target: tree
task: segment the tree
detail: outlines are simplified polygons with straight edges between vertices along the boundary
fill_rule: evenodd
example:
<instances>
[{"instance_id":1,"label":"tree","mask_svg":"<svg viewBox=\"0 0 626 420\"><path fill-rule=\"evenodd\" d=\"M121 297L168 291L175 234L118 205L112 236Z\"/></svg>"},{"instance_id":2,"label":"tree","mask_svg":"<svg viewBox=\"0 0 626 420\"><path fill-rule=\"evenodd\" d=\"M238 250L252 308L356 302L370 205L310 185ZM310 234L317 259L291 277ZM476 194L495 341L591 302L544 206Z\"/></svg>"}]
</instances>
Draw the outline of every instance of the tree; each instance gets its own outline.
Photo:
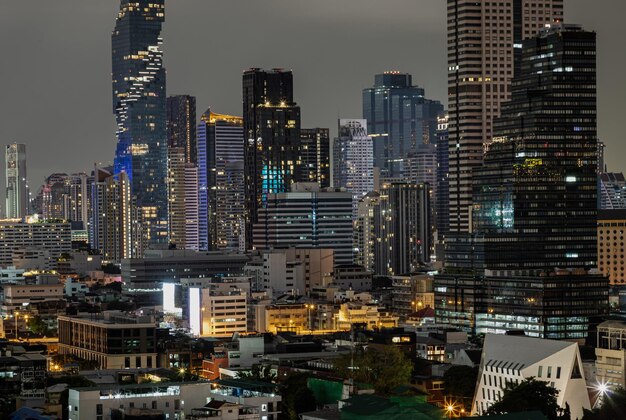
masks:
<instances>
[{"instance_id":1,"label":"tree","mask_svg":"<svg viewBox=\"0 0 626 420\"><path fill-rule=\"evenodd\" d=\"M273 383L276 379L276 374L272 371L272 367L268 364L264 365L260 364L256 364L252 366L251 371L240 371L238 374L238 378L243 379L247 379L259 381L264 382Z\"/></svg>"},{"instance_id":2,"label":"tree","mask_svg":"<svg viewBox=\"0 0 626 420\"><path fill-rule=\"evenodd\" d=\"M603 420L626 419L626 390L619 388L613 391L608 391L601 396L602 400L600 406L592 410L584 410L583 420Z\"/></svg>"},{"instance_id":3,"label":"tree","mask_svg":"<svg viewBox=\"0 0 626 420\"><path fill-rule=\"evenodd\" d=\"M461 365L453 366L446 371L443 377L445 384L445 394L455 399L459 399L463 401L464 408L467 410L471 410L471 403L474 393L478 375L478 367L472 367Z\"/></svg>"},{"instance_id":4,"label":"tree","mask_svg":"<svg viewBox=\"0 0 626 420\"><path fill-rule=\"evenodd\" d=\"M39 315L29 318L28 325L29 330L36 334L41 335L46 335L48 332L48 327L45 321Z\"/></svg>"},{"instance_id":5,"label":"tree","mask_svg":"<svg viewBox=\"0 0 626 420\"><path fill-rule=\"evenodd\" d=\"M279 419L296 420L299 418L299 414L309 411L314 411L317 407L316 398L312 391L308 387L308 375L301 373L291 373L285 380L281 386L282 405L283 409Z\"/></svg>"},{"instance_id":6,"label":"tree","mask_svg":"<svg viewBox=\"0 0 626 420\"><path fill-rule=\"evenodd\" d=\"M534 377L530 377L518 384L509 382L505 388L501 399L490 407L486 414L493 415L536 410L540 411L550 420L570 420L569 407L561 409L557 403L558 390L547 383L543 381L537 381Z\"/></svg>"},{"instance_id":7,"label":"tree","mask_svg":"<svg viewBox=\"0 0 626 420\"><path fill-rule=\"evenodd\" d=\"M343 356L337 359L334 365L337 372L344 378L353 378L355 382L360 382L373 385L376 392L383 395L387 395L395 388L409 383L412 373L413 367L411 361L407 359L401 350L394 346L386 346L383 348L356 349L353 356L349 354Z\"/></svg>"}]
</instances>

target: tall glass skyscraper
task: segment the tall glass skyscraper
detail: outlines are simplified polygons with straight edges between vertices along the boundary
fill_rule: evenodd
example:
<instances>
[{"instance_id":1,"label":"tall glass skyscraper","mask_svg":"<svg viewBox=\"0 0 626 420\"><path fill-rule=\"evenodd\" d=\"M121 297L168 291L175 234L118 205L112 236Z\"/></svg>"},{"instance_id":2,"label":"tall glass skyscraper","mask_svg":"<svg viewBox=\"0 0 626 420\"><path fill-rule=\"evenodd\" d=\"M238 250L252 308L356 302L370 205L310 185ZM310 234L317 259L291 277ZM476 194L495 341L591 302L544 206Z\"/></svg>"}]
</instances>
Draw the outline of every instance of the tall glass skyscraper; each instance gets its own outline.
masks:
<instances>
[{"instance_id":1,"label":"tall glass skyscraper","mask_svg":"<svg viewBox=\"0 0 626 420\"><path fill-rule=\"evenodd\" d=\"M27 181L26 178L26 145L14 143L6 146L5 156L6 170L6 217L12 219L20 219L27 216L29 202Z\"/></svg>"},{"instance_id":2,"label":"tall glass skyscraper","mask_svg":"<svg viewBox=\"0 0 626 420\"><path fill-rule=\"evenodd\" d=\"M173 148L183 148L185 153L185 163L197 164L196 125L196 97L188 95L175 95L167 97L167 127L168 147Z\"/></svg>"},{"instance_id":3,"label":"tall glass skyscraper","mask_svg":"<svg viewBox=\"0 0 626 420\"><path fill-rule=\"evenodd\" d=\"M367 129L373 140L374 150L374 166L380 168L383 175L394 177L404 177L405 159L410 153L415 152L418 146L425 143L434 143L438 114L444 110L440 102L426 99L424 89L413 85L411 75L394 71L390 71L375 76L374 86L363 90L363 118L367 120Z\"/></svg>"},{"instance_id":4,"label":"tall glass skyscraper","mask_svg":"<svg viewBox=\"0 0 626 420\"><path fill-rule=\"evenodd\" d=\"M132 193L141 211L145 229L149 243L167 243L167 189L165 180L167 172L166 95L165 87L166 79L165 70L163 66L160 34L164 17L164 0L122 0L112 36L112 68L113 110L116 117L118 141L114 163L115 173L126 172L130 181Z\"/></svg>"}]
</instances>

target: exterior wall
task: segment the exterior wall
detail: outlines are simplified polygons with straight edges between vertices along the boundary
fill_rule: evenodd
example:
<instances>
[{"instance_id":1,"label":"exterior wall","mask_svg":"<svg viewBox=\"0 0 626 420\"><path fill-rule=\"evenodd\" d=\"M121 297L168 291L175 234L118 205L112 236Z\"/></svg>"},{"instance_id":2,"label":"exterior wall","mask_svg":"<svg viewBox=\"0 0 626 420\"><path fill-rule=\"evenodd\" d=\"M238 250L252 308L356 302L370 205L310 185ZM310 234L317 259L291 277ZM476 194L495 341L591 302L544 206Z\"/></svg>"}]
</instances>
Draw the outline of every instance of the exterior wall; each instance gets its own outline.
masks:
<instances>
[{"instance_id":1,"label":"exterior wall","mask_svg":"<svg viewBox=\"0 0 626 420\"><path fill-rule=\"evenodd\" d=\"M624 246L624 232L626 228L626 210L618 211L612 212L600 212L598 216L597 239L598 267L602 274L608 277L612 285L623 285L626 281L626 249ZM612 214L616 215L612 217L608 217Z\"/></svg>"}]
</instances>

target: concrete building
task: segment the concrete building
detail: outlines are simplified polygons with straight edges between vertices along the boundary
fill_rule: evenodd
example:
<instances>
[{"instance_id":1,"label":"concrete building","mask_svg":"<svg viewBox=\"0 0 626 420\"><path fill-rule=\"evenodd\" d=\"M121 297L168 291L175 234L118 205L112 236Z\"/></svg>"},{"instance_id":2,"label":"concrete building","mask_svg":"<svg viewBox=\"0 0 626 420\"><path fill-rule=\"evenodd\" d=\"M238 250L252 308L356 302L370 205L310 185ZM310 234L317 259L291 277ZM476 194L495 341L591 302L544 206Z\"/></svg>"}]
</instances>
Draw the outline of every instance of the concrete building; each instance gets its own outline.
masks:
<instances>
[{"instance_id":1,"label":"concrete building","mask_svg":"<svg viewBox=\"0 0 626 420\"><path fill-rule=\"evenodd\" d=\"M150 315L129 314L118 311L108 311L101 314L81 314L74 316L58 316L59 354L73 355L83 359L96 361L101 369L147 368L157 367L157 324L155 318Z\"/></svg>"},{"instance_id":2,"label":"concrete building","mask_svg":"<svg viewBox=\"0 0 626 420\"><path fill-rule=\"evenodd\" d=\"M50 259L55 259L64 253L69 253L71 250L71 228L70 223L62 222L54 222L40 221L33 219L28 222L24 222L15 220L4 220L0 221L0 266L7 266L12 264L13 256L13 252L20 249L31 248L47 251Z\"/></svg>"},{"instance_id":3,"label":"concrete building","mask_svg":"<svg viewBox=\"0 0 626 420\"><path fill-rule=\"evenodd\" d=\"M599 188L598 193L599 205L599 209L607 210L626 209L626 180L623 173L604 172L599 174Z\"/></svg>"},{"instance_id":4,"label":"concrete building","mask_svg":"<svg viewBox=\"0 0 626 420\"><path fill-rule=\"evenodd\" d=\"M260 333L269 332L276 334L280 332L292 332L300 334L310 330L310 309L304 304L299 303L291 304L284 304L280 303L266 306L259 311L259 316L256 321L256 331Z\"/></svg>"},{"instance_id":5,"label":"concrete building","mask_svg":"<svg viewBox=\"0 0 626 420\"><path fill-rule=\"evenodd\" d=\"M6 284L2 286L3 294L2 303L0 307L0 316L10 316L14 315L16 311L37 313L37 306L49 303L54 303L63 302L64 285L58 283L58 277L55 284Z\"/></svg>"},{"instance_id":6,"label":"concrete building","mask_svg":"<svg viewBox=\"0 0 626 420\"><path fill-rule=\"evenodd\" d=\"M547 383L558 390L557 403L562 409L569 405L572 418L582 418L583 409L590 409L590 402L584 375L578 344L569 342L540 339L521 336L486 334L479 371L478 380L471 411L472 415L484 415L490 406L502 397L502 388L508 383L518 384L531 377Z\"/></svg>"},{"instance_id":7,"label":"concrete building","mask_svg":"<svg viewBox=\"0 0 626 420\"><path fill-rule=\"evenodd\" d=\"M365 325L367 329L386 328L393 328L398 326L398 317L382 310L378 305L365 303L356 301L341 303L339 311L334 316L335 329L342 330L350 330L354 324L361 324Z\"/></svg>"},{"instance_id":8,"label":"concrete building","mask_svg":"<svg viewBox=\"0 0 626 420\"><path fill-rule=\"evenodd\" d=\"M279 394L276 385L258 381L251 381L235 379L222 379L212 383L213 386L209 394L211 400L227 402L256 408L258 413L254 418L265 420L277 420L278 416L281 412L280 405L282 398Z\"/></svg>"},{"instance_id":9,"label":"concrete building","mask_svg":"<svg viewBox=\"0 0 626 420\"><path fill-rule=\"evenodd\" d=\"M206 287L200 288L192 287L188 289L189 295L188 305L190 329L194 335L206 337L229 337L236 333L245 333L247 329L247 294L246 290L214 287Z\"/></svg>"},{"instance_id":10,"label":"concrete building","mask_svg":"<svg viewBox=\"0 0 626 420\"><path fill-rule=\"evenodd\" d=\"M46 357L39 353L34 351L26 351L24 347L1 343L0 348L0 388L3 398L14 401L17 407L42 407L45 401L46 372L47 362Z\"/></svg>"},{"instance_id":11,"label":"concrete building","mask_svg":"<svg viewBox=\"0 0 626 420\"><path fill-rule=\"evenodd\" d=\"M22 219L28 215L29 207L29 202L26 166L26 145L14 143L6 146L5 154L6 172L5 176L6 186L6 201L5 216L10 219Z\"/></svg>"},{"instance_id":12,"label":"concrete building","mask_svg":"<svg viewBox=\"0 0 626 420\"><path fill-rule=\"evenodd\" d=\"M334 139L333 148L333 186L344 188L353 195L353 212L356 216L358 202L364 195L374 190L374 160L372 139L367 133L367 121L363 119L339 119L339 137Z\"/></svg>"},{"instance_id":13,"label":"concrete building","mask_svg":"<svg viewBox=\"0 0 626 420\"><path fill-rule=\"evenodd\" d=\"M626 226L626 209L615 209L613 210L598 210L597 233L597 248L598 268L602 274L608 277L612 285L623 285L626 281L625 260L626 262L626 249L624 246L624 241Z\"/></svg>"},{"instance_id":14,"label":"concrete building","mask_svg":"<svg viewBox=\"0 0 626 420\"><path fill-rule=\"evenodd\" d=\"M292 185L291 192L268 194L265 208L259 209L258 222L254 226L254 249L263 251L284 248L313 248L332 249L334 253L334 263L339 264L352 264L353 255L352 194L341 189L320 189L318 185L313 183L297 183Z\"/></svg>"},{"instance_id":15,"label":"concrete building","mask_svg":"<svg viewBox=\"0 0 626 420\"><path fill-rule=\"evenodd\" d=\"M359 200L357 207L357 213L354 225L354 263L364 267L369 271L374 272L376 267L376 254L377 244L381 238L381 228L378 222L380 215L380 194L377 192L369 192Z\"/></svg>"},{"instance_id":16,"label":"concrete building","mask_svg":"<svg viewBox=\"0 0 626 420\"><path fill-rule=\"evenodd\" d=\"M202 407L210 401L211 384L207 382L169 382L164 384L154 383L123 385L103 385L85 388L72 388L69 391L68 408L69 420L75 420L94 419L99 420L108 420L114 418L121 418L125 415L135 419L141 416L153 416L149 418L158 418L181 419L191 415L192 409Z\"/></svg>"},{"instance_id":17,"label":"concrete building","mask_svg":"<svg viewBox=\"0 0 626 420\"><path fill-rule=\"evenodd\" d=\"M433 277L427 274L414 274L414 275L392 276L392 307L395 313L407 318L411 314L427 307L434 308L435 304L434 299L434 282Z\"/></svg>"},{"instance_id":18,"label":"concrete building","mask_svg":"<svg viewBox=\"0 0 626 420\"><path fill-rule=\"evenodd\" d=\"M368 291L372 289L372 272L360 265L352 264L354 265L341 265L335 266L332 278L332 284L343 290Z\"/></svg>"},{"instance_id":19,"label":"concrete building","mask_svg":"<svg viewBox=\"0 0 626 420\"><path fill-rule=\"evenodd\" d=\"M596 370L596 378L600 384L604 384L613 389L626 387L626 322L617 320L609 320L598 325L596 334L597 342L595 350L596 358L595 364Z\"/></svg>"}]
</instances>

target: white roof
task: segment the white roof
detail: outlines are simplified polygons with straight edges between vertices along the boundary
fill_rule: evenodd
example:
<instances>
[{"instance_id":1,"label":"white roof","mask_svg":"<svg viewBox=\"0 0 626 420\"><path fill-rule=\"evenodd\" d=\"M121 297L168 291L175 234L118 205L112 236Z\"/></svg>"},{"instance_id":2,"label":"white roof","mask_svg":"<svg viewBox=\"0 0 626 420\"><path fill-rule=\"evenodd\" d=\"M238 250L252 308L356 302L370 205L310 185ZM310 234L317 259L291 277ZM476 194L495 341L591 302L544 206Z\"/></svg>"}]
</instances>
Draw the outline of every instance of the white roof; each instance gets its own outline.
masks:
<instances>
[{"instance_id":1,"label":"white roof","mask_svg":"<svg viewBox=\"0 0 626 420\"><path fill-rule=\"evenodd\" d=\"M491 334L487 334L485 338L482 356L482 362L487 366L491 366L501 362L498 367L507 368L520 369L534 364L556 353L572 346L577 346L577 343L519 336Z\"/></svg>"}]
</instances>

